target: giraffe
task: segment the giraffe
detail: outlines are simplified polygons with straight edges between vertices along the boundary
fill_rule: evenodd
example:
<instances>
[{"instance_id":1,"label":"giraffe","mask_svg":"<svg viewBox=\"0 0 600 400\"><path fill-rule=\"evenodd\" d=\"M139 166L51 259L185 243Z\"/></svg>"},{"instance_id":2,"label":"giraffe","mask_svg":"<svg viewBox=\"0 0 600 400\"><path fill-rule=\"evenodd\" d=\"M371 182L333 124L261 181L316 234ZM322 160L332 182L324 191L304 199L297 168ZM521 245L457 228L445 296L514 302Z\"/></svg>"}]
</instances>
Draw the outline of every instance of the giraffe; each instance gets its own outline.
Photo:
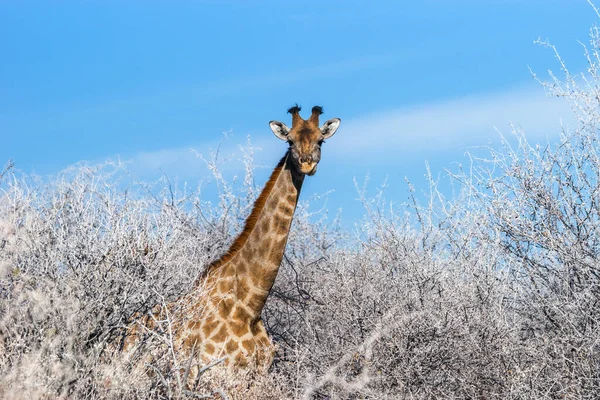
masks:
<instances>
[{"instance_id":1,"label":"giraffe","mask_svg":"<svg viewBox=\"0 0 600 400\"><path fill-rule=\"evenodd\" d=\"M225 254L207 266L195 283L195 290L172 303L168 307L174 315L174 341L178 351L193 352L195 356L207 362L225 356L225 364L233 366L270 365L274 353L273 346L261 318L261 313L279 270L296 206L305 176L315 175L321 156L321 146L325 140L333 136L342 121L338 118L332 118L319 127L319 116L324 112L320 106L313 107L311 117L305 121L300 115L301 107L296 105L288 109L292 117L291 129L280 121L270 121L270 127L276 137L289 143L288 149L273 171L245 223L244 229L234 241Z\"/></svg>"}]
</instances>

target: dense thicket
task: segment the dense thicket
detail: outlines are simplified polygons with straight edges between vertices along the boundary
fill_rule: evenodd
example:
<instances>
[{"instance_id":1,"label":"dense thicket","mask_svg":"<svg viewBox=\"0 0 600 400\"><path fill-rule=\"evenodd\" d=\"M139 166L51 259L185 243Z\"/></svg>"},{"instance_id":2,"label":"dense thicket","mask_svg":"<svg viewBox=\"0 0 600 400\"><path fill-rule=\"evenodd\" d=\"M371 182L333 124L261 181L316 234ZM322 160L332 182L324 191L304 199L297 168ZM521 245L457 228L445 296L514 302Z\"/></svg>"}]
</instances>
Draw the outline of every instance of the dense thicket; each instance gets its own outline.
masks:
<instances>
[{"instance_id":1,"label":"dense thicket","mask_svg":"<svg viewBox=\"0 0 600 400\"><path fill-rule=\"evenodd\" d=\"M6 170L0 177L0 396L7 398L145 398L149 397L196 398L211 394L216 398L351 398L596 399L600 390L600 148L598 133L600 114L597 46L586 52L590 68L584 75L571 75L561 61L562 76L543 83L548 93L569 100L578 123L555 143L543 146L529 145L524 134L515 130L499 149L490 149L484 160L473 157L468 171L454 171L451 176L462 188L456 198L445 199L432 185L429 203L394 206L380 193L371 198L359 190L366 213L356 233L342 232L337 220L329 221L324 212L313 214L307 201L297 211L283 265L264 313L264 321L278 345L277 357L268 375L231 378L221 369L208 370L195 390L182 386L181 360L162 352L150 362L151 375L130 368L133 362L106 349L134 314L186 292L204 265L221 253L241 226L260 188L254 183L251 147L245 157L245 180L234 185L221 177L217 160L208 161L220 197L217 203L203 201L199 190L173 187L166 179L151 186L130 181L123 165L77 166L47 182ZM169 337L159 337L149 348L168 345ZM592 31L592 47L600 43L597 32Z\"/></svg>"}]
</instances>

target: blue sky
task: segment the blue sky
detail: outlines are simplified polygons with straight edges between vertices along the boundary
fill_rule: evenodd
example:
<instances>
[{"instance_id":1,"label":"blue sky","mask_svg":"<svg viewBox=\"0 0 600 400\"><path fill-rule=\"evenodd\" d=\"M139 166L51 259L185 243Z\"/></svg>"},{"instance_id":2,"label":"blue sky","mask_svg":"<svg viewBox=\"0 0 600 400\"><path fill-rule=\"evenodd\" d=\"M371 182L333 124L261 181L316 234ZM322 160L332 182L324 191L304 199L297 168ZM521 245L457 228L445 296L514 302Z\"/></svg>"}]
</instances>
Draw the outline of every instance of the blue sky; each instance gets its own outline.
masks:
<instances>
[{"instance_id":1,"label":"blue sky","mask_svg":"<svg viewBox=\"0 0 600 400\"><path fill-rule=\"evenodd\" d=\"M360 214L353 178L362 181L368 173L373 187L388 178L388 198L400 202L407 201L405 175L423 192L426 161L436 176L444 174L444 169L466 160L465 152L472 146L498 143L497 129L507 133L510 121L521 125L533 141L552 141L560 131L559 118L569 118L568 106L558 99L549 99L531 77L528 66L544 77L547 69L559 70L552 52L532 43L540 36L555 44L572 71L584 71L585 65L580 42L588 43L588 30L598 19L586 0L388 1L218 1L8 1L0 2L0 164L12 157L19 169L47 176L79 161L96 162L118 157L130 161L133 174L143 179L155 179L164 173L192 183L205 179L209 173L189 149L205 154L216 147L224 131L232 132L223 150L233 158L229 173L243 173L237 148L251 134L252 142L263 150L256 157L262 167L256 179L263 181L286 147L269 131L268 120L290 121L285 109L297 102L307 110L316 104L324 106L324 118L340 117L343 123L334 137L325 144L319 172L304 183L303 198L331 191L327 206L332 212L342 208L349 222Z\"/></svg>"}]
</instances>

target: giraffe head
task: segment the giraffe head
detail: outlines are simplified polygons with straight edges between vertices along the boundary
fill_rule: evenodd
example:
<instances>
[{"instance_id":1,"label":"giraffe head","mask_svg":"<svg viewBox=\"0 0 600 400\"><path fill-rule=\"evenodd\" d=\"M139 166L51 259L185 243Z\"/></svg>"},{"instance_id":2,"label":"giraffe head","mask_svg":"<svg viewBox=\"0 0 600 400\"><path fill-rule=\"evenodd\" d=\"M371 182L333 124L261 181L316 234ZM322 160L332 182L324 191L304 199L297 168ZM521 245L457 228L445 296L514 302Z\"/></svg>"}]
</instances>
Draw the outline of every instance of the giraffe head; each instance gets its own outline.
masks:
<instances>
[{"instance_id":1,"label":"giraffe head","mask_svg":"<svg viewBox=\"0 0 600 400\"><path fill-rule=\"evenodd\" d=\"M275 135L280 139L288 142L290 146L290 154L292 162L298 172L302 174L314 175L321 157L321 146L325 140L333 136L342 121L338 118L334 118L327 121L319 128L319 116L323 113L322 107L318 106L313 107L311 117L305 121L299 114L301 107L296 105L287 110L292 116L292 127L288 128L284 123L277 121L271 121L270 126Z\"/></svg>"}]
</instances>

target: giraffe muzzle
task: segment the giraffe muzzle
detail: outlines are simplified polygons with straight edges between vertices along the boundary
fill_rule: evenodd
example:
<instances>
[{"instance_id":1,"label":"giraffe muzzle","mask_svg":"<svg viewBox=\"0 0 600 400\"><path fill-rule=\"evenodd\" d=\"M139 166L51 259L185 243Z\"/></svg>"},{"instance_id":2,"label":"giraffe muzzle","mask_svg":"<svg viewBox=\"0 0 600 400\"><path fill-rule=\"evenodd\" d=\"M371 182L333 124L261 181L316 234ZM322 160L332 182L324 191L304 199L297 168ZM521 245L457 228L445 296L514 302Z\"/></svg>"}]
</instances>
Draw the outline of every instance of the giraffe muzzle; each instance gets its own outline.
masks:
<instances>
[{"instance_id":1,"label":"giraffe muzzle","mask_svg":"<svg viewBox=\"0 0 600 400\"><path fill-rule=\"evenodd\" d=\"M300 163L300 171L304 174L311 176L315 174L317 169L317 163L310 161L312 162Z\"/></svg>"}]
</instances>

